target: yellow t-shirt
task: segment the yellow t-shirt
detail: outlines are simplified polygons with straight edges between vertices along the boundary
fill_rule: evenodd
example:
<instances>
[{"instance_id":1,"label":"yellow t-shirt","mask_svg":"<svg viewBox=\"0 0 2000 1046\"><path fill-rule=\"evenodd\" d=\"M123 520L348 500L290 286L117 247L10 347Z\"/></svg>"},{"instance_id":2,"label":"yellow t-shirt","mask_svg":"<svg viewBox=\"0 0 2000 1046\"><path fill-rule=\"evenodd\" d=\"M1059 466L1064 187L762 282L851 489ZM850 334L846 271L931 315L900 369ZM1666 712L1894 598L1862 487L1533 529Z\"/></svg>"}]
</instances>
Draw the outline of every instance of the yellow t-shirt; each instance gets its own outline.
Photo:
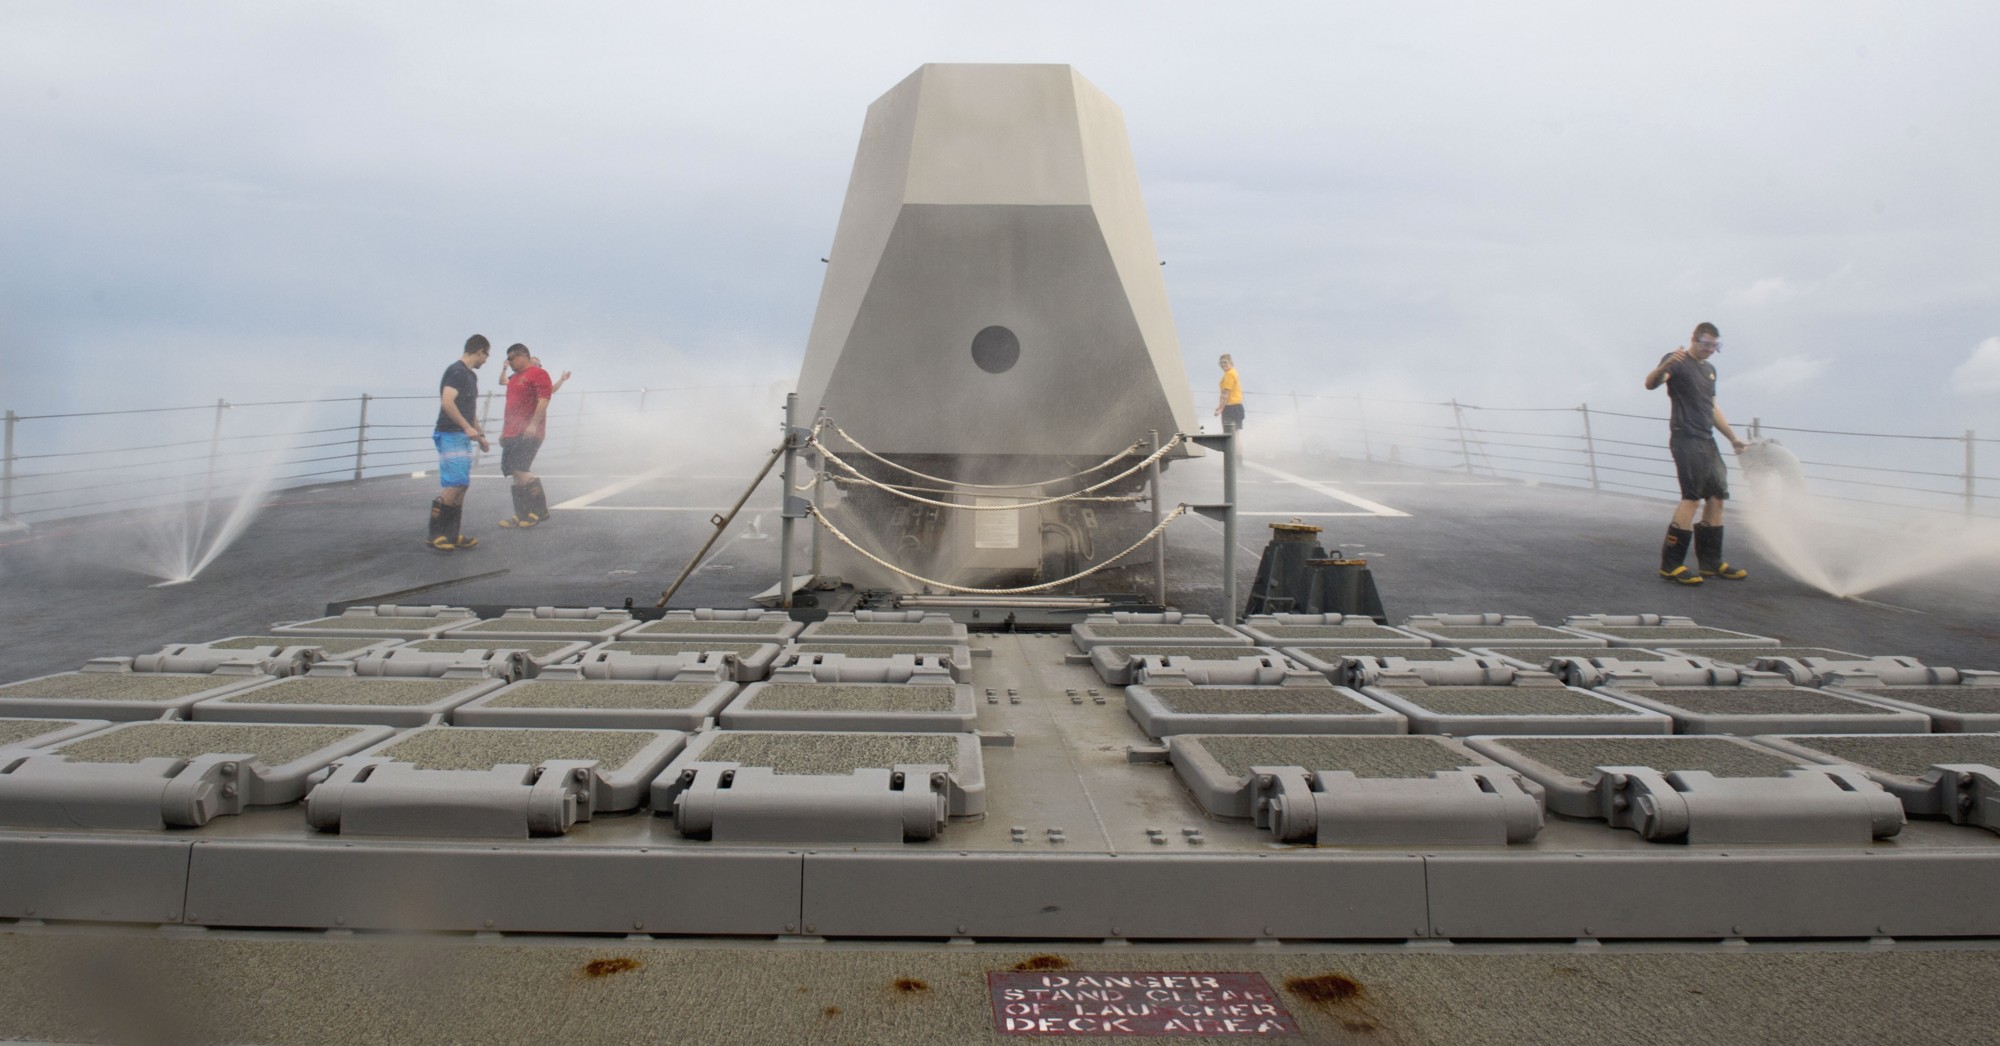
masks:
<instances>
[{"instance_id":1,"label":"yellow t-shirt","mask_svg":"<svg viewBox=\"0 0 2000 1046\"><path fill-rule=\"evenodd\" d=\"M1233 406L1243 404L1242 392L1237 372L1233 367L1224 371L1220 383L1220 389L1225 397L1225 404Z\"/></svg>"}]
</instances>

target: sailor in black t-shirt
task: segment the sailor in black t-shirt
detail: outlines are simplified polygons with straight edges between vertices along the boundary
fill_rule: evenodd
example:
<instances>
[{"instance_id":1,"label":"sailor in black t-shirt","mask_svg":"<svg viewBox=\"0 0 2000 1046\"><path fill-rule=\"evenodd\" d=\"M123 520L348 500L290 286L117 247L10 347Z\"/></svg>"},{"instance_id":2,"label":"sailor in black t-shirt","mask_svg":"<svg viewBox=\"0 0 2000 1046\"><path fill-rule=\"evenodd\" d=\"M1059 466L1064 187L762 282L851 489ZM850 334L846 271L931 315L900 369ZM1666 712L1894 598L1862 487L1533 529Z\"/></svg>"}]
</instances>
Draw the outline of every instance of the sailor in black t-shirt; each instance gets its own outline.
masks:
<instances>
[{"instance_id":1,"label":"sailor in black t-shirt","mask_svg":"<svg viewBox=\"0 0 2000 1046\"><path fill-rule=\"evenodd\" d=\"M1722 559L1723 529L1723 503L1728 497L1726 468L1712 434L1719 429L1738 453L1745 447L1715 403L1716 370L1706 361L1721 349L1718 327L1705 321L1696 327L1690 345L1668 354L1645 376L1645 389L1652 390L1666 384L1671 403L1670 447L1682 496L1664 540L1659 573L1663 579L1684 584L1700 584L1706 576L1741 581L1748 573ZM1689 570L1684 562L1690 543L1697 553L1698 572ZM1693 522L1698 503L1703 519Z\"/></svg>"},{"instance_id":2,"label":"sailor in black t-shirt","mask_svg":"<svg viewBox=\"0 0 2000 1046\"><path fill-rule=\"evenodd\" d=\"M427 545L442 552L476 547L477 540L461 535L460 528L464 498L469 484L473 442L483 451L491 450L487 439L476 423L478 390L476 370L488 360L491 343L482 335L474 334L466 342L462 356L445 370L440 385L440 406L433 438L439 457L440 494L431 507Z\"/></svg>"}]
</instances>

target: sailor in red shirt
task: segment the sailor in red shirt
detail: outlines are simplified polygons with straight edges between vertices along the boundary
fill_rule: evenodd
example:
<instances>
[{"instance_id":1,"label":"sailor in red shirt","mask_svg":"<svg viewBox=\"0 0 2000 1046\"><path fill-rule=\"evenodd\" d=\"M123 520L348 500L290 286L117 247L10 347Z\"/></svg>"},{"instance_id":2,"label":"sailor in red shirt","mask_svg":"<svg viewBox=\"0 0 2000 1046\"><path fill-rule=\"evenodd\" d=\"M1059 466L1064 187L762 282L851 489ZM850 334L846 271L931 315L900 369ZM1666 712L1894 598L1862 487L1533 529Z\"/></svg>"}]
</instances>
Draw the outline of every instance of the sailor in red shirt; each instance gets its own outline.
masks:
<instances>
[{"instance_id":1,"label":"sailor in red shirt","mask_svg":"<svg viewBox=\"0 0 2000 1046\"><path fill-rule=\"evenodd\" d=\"M511 373L502 378L507 390L502 438L502 473L511 478L514 516L499 523L503 527L530 528L547 519L550 512L541 482L530 470L545 437L547 412L554 389L547 372L533 362L530 351L524 344L516 343L507 350L506 364Z\"/></svg>"}]
</instances>

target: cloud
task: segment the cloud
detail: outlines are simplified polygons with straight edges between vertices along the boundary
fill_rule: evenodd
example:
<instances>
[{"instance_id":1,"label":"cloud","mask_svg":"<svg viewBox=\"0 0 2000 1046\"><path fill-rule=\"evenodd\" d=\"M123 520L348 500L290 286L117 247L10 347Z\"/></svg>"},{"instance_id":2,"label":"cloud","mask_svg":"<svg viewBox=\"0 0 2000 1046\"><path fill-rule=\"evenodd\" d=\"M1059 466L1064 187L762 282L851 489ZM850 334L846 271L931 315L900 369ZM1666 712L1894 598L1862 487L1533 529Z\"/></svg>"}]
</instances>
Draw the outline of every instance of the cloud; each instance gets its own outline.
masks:
<instances>
[{"instance_id":1,"label":"cloud","mask_svg":"<svg viewBox=\"0 0 2000 1046\"><path fill-rule=\"evenodd\" d=\"M1811 288L1802 286L1781 276L1774 276L1756 280L1747 287L1731 289L1724 297L1729 304L1742 306L1758 306L1778 303L1810 292Z\"/></svg>"},{"instance_id":2,"label":"cloud","mask_svg":"<svg viewBox=\"0 0 2000 1046\"><path fill-rule=\"evenodd\" d=\"M1986 339L1979 343L1965 361L1954 370L1951 377L1951 390L1961 394L1970 394L2000 391L2000 335Z\"/></svg>"},{"instance_id":3,"label":"cloud","mask_svg":"<svg viewBox=\"0 0 2000 1046\"><path fill-rule=\"evenodd\" d=\"M1762 366L1733 377L1730 384L1736 386L1746 386L1765 391L1782 392L1796 389L1814 382L1830 365L1831 360L1796 354L1774 360Z\"/></svg>"}]
</instances>

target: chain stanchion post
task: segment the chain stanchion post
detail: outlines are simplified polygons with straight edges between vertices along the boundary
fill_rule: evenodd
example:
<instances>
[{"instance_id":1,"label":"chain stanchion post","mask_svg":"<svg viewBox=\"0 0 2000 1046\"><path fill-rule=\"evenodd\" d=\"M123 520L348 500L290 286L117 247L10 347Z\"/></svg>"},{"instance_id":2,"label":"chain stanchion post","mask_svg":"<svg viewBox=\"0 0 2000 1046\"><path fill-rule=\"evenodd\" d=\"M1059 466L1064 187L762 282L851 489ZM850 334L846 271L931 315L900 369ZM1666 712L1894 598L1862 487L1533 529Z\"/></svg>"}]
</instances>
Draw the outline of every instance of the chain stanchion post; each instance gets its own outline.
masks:
<instances>
[{"instance_id":1,"label":"chain stanchion post","mask_svg":"<svg viewBox=\"0 0 2000 1046\"><path fill-rule=\"evenodd\" d=\"M357 427L355 460L353 478L357 483L362 480L365 467L365 447L367 436L369 403L372 396L364 392L360 397L359 417Z\"/></svg>"},{"instance_id":2,"label":"chain stanchion post","mask_svg":"<svg viewBox=\"0 0 2000 1046\"><path fill-rule=\"evenodd\" d=\"M1585 403L1579 407L1583 421L1583 432L1591 489L1595 492L1601 492L1597 462L1595 456L1591 417L1589 406Z\"/></svg>"},{"instance_id":3,"label":"chain stanchion post","mask_svg":"<svg viewBox=\"0 0 2000 1046\"><path fill-rule=\"evenodd\" d=\"M1165 538L1163 532L1154 538L1154 586L1155 602L1163 608L1166 604ZM1162 472L1159 461L1155 460L1148 467L1149 496L1153 526L1158 529L1164 513L1162 498ZM1161 445L1159 432L1154 430L1149 433L1149 455L1158 453Z\"/></svg>"},{"instance_id":4,"label":"chain stanchion post","mask_svg":"<svg viewBox=\"0 0 2000 1046\"><path fill-rule=\"evenodd\" d=\"M1449 403L1454 413L1458 441L1461 448L1463 470L1468 474L1472 473L1468 446L1465 434L1463 411L1457 400L1453 398Z\"/></svg>"},{"instance_id":5,"label":"chain stanchion post","mask_svg":"<svg viewBox=\"0 0 2000 1046\"><path fill-rule=\"evenodd\" d=\"M782 494L780 567L781 573L779 588L781 608L790 609L793 605L793 562L794 514L793 510L796 461L795 417L797 394L793 392L786 395L784 415L784 449L782 471Z\"/></svg>"},{"instance_id":6,"label":"chain stanchion post","mask_svg":"<svg viewBox=\"0 0 2000 1046\"><path fill-rule=\"evenodd\" d=\"M0 465L5 470L0 472L0 520L9 521L14 520L13 503L16 457L15 439L18 416L12 409L5 411L4 430L4 465Z\"/></svg>"},{"instance_id":7,"label":"chain stanchion post","mask_svg":"<svg viewBox=\"0 0 2000 1046\"><path fill-rule=\"evenodd\" d=\"M1973 481L1978 471L1973 469L1972 450L1978 443L1978 439L1969 427L1966 431L1966 516L1972 515L1972 502L1979 496ZM12 442L8 442L8 454L12 454Z\"/></svg>"}]
</instances>

